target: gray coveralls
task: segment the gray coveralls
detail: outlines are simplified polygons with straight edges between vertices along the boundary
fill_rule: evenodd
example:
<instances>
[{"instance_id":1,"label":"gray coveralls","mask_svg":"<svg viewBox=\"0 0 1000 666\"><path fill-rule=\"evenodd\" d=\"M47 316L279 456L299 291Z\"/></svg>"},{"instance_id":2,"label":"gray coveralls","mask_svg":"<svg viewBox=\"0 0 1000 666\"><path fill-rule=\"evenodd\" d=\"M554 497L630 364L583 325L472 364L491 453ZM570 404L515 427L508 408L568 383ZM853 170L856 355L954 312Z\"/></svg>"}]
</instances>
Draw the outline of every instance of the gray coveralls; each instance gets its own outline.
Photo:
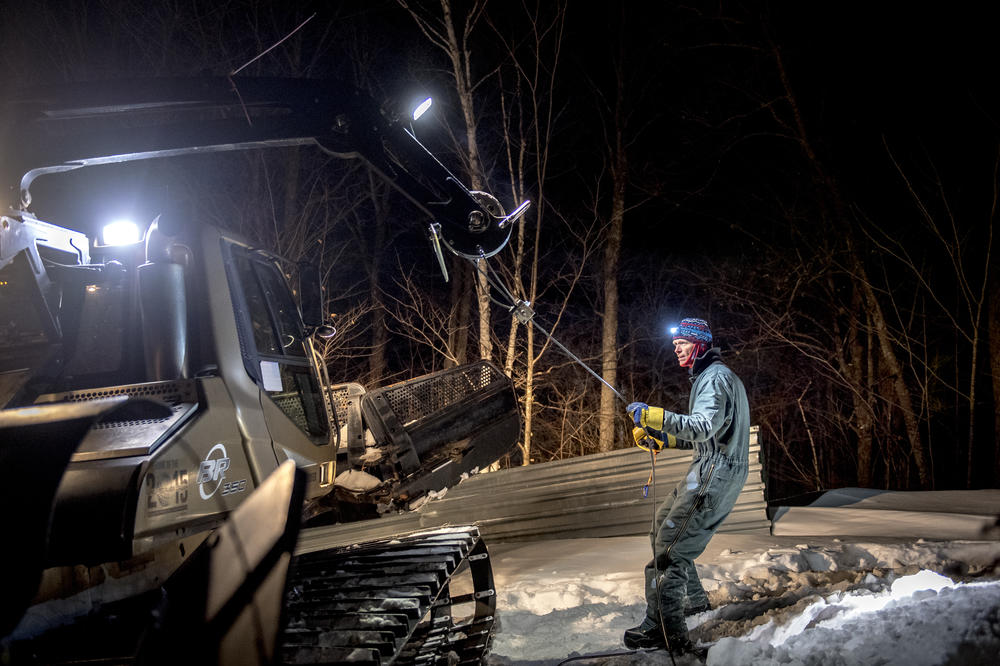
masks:
<instances>
[{"instance_id":1,"label":"gray coveralls","mask_svg":"<svg viewBox=\"0 0 1000 666\"><path fill-rule=\"evenodd\" d=\"M661 615L667 637L687 635L683 609L708 605L708 598L699 580L693 560L703 552L711 538L734 506L748 476L749 438L749 407L743 383L721 360L718 349L713 348L695 362L692 372L692 385L687 416L664 411L664 425L661 431L646 427L647 433L667 443L669 434L677 438L677 448L694 448L693 459L687 475L658 509L654 521L655 528L650 535L654 558L645 568L646 617L659 624Z\"/></svg>"}]
</instances>

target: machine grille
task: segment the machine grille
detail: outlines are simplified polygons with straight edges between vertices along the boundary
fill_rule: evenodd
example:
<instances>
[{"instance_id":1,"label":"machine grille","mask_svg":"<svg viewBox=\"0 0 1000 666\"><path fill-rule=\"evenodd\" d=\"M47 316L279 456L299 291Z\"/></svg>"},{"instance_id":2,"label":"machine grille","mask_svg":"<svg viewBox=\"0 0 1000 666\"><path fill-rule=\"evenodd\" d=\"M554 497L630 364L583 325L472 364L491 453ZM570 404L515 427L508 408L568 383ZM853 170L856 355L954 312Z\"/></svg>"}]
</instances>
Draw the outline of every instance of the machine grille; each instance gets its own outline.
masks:
<instances>
[{"instance_id":1,"label":"machine grille","mask_svg":"<svg viewBox=\"0 0 1000 666\"><path fill-rule=\"evenodd\" d=\"M419 379L406 382L399 385L386 387L381 392L401 424L408 425L424 417L441 411L497 381L506 378L497 367L484 361L439 372Z\"/></svg>"},{"instance_id":2,"label":"machine grille","mask_svg":"<svg viewBox=\"0 0 1000 666\"><path fill-rule=\"evenodd\" d=\"M115 410L93 426L73 455L75 461L149 454L160 444L171 430L179 426L181 422L198 407L197 380L175 380L170 381L103 387L40 395L35 404L94 401L122 395L132 398L155 400L170 407L171 413L164 416L164 410L151 403L137 403L134 409Z\"/></svg>"},{"instance_id":3,"label":"machine grille","mask_svg":"<svg viewBox=\"0 0 1000 666\"><path fill-rule=\"evenodd\" d=\"M42 395L36 400L36 404L63 402L79 402L102 399L116 396L125 395L134 398L147 398L159 400L173 406L187 402L197 402L196 384L194 380L174 380L176 381L159 382L103 387L95 389L87 389Z\"/></svg>"}]
</instances>

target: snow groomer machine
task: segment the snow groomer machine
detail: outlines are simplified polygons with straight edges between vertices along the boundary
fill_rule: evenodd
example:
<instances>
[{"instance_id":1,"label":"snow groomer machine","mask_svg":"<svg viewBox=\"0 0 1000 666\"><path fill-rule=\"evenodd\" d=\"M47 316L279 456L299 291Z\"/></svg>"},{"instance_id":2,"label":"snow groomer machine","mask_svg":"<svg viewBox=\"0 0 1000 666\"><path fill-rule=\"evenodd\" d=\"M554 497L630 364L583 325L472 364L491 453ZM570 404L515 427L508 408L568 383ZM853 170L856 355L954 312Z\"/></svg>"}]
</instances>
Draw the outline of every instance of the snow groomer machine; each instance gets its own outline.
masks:
<instances>
[{"instance_id":1,"label":"snow groomer machine","mask_svg":"<svg viewBox=\"0 0 1000 666\"><path fill-rule=\"evenodd\" d=\"M195 205L161 212L138 236L113 243L82 220L41 220L34 211L32 184L80 170L118 168L210 152L214 159L293 146L342 158L360 158L423 212L434 246L471 258L492 256L508 242L512 222L492 195L467 190L399 123L354 89L329 81L241 79L237 78L93 83L24 91L3 100L0 145L0 495L3 501L5 589L0 598L0 645L3 663L212 664L324 663L389 664L482 663L492 635L495 598L488 554L475 526L460 526L295 556L302 521L365 515L364 506L403 506L495 462L514 447L521 424L511 380L488 361L462 366L371 391L349 382L331 382L313 340L334 333L324 320L319 271L307 264L295 265L239 236L206 223ZM454 596L448 590L458 575L472 581ZM344 486L335 481L348 475L367 482Z\"/></svg>"}]
</instances>

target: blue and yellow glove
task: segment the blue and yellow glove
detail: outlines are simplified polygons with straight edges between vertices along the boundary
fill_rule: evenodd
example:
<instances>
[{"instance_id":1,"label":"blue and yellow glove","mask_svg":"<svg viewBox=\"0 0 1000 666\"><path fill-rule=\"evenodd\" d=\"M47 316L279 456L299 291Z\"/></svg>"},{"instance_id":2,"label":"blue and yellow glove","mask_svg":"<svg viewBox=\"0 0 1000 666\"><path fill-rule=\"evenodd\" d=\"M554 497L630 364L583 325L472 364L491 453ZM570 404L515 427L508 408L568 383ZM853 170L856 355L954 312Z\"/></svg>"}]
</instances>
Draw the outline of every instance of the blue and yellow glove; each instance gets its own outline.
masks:
<instances>
[{"instance_id":1,"label":"blue and yellow glove","mask_svg":"<svg viewBox=\"0 0 1000 666\"><path fill-rule=\"evenodd\" d=\"M649 434L645 428L649 428L653 430L662 430L664 422L664 409L659 407L652 407L642 402L632 402L626 408L635 425L632 435L636 445L644 450L657 452L664 448L677 448L677 438L668 432L665 440L661 440Z\"/></svg>"},{"instance_id":2,"label":"blue and yellow glove","mask_svg":"<svg viewBox=\"0 0 1000 666\"><path fill-rule=\"evenodd\" d=\"M632 402L626 408L626 410L632 418L635 425L639 427L649 427L655 430L662 430L664 422L664 412L663 408L657 407L651 407L645 403L641 402Z\"/></svg>"}]
</instances>

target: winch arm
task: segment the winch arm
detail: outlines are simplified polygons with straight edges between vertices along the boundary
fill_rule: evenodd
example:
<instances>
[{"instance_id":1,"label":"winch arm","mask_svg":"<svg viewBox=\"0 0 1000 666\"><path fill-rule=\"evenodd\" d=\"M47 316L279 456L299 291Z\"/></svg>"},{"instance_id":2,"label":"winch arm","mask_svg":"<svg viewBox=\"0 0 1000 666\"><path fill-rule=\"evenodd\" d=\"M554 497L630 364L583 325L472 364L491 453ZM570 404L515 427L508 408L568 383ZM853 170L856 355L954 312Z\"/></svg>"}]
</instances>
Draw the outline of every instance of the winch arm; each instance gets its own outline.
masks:
<instances>
[{"instance_id":1,"label":"winch arm","mask_svg":"<svg viewBox=\"0 0 1000 666\"><path fill-rule=\"evenodd\" d=\"M26 209L31 205L31 185L38 176L69 171L92 165L165 158L190 154L313 144L341 158L360 157L442 228L442 240L453 252L469 258L492 256L506 244L511 232L510 220L493 198L470 191L433 156L401 123L383 113L370 98L354 87L332 80L232 78L212 78L93 82L25 90L8 97L3 105L5 135L0 140L3 149L0 166L0 189L3 208Z\"/></svg>"}]
</instances>

